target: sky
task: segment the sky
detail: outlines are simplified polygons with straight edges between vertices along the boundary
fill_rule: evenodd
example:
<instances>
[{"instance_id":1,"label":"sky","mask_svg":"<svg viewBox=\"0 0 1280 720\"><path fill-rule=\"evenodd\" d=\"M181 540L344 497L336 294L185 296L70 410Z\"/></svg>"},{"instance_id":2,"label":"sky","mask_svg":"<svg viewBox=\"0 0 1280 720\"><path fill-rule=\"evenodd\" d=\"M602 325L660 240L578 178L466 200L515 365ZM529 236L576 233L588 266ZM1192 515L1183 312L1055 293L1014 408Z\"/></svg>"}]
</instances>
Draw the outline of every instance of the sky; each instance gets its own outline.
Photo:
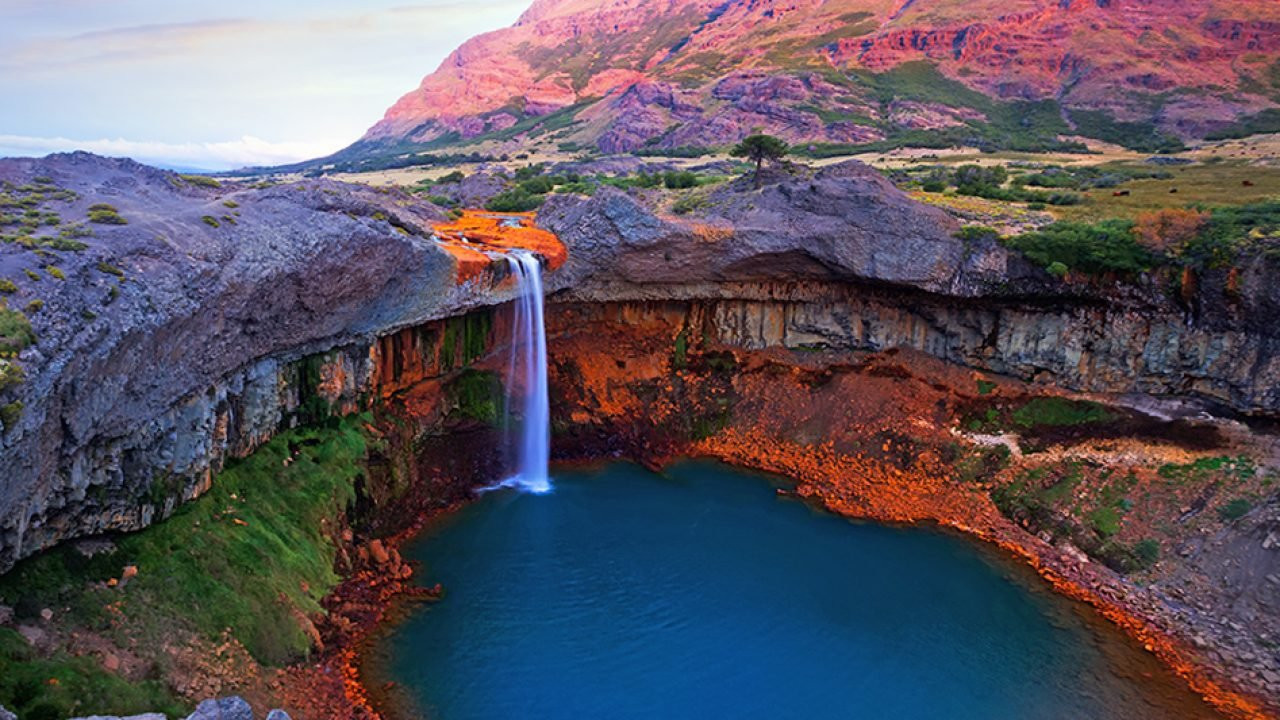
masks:
<instances>
[{"instance_id":1,"label":"sky","mask_svg":"<svg viewBox=\"0 0 1280 720\"><path fill-rule=\"evenodd\" d=\"M531 0L221 0L212 3L183 0L0 0L0 156L28 156L80 149L176 168L222 170L245 166L280 164L327 155L357 140L395 100L418 85L456 46L475 34L512 24Z\"/></svg>"}]
</instances>

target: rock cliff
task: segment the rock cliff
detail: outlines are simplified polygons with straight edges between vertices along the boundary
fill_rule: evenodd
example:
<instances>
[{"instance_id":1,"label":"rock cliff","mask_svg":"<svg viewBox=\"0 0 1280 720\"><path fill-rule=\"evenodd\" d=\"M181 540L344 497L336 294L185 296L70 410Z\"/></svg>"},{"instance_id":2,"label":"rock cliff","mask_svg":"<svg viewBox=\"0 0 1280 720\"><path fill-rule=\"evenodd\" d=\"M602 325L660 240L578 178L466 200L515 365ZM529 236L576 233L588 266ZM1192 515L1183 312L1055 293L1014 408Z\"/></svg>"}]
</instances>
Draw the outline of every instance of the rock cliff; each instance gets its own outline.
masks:
<instances>
[{"instance_id":1,"label":"rock cliff","mask_svg":"<svg viewBox=\"0 0 1280 720\"><path fill-rule=\"evenodd\" d=\"M327 182L250 187L182 177L127 161L74 153L37 160L0 160L6 202L28 206L50 218L47 225L22 239L0 245L0 274L8 283L6 320L30 326L36 341L3 364L10 382L0 382L4 425L0 452L0 568L68 536L143 527L203 491L226 459L247 454L282 427L306 418L316 403L354 408L377 368L368 348L377 336L505 298L489 277L459 286L454 256L430 239L430 224L444 217L438 209L395 193Z\"/></svg>"}]
</instances>

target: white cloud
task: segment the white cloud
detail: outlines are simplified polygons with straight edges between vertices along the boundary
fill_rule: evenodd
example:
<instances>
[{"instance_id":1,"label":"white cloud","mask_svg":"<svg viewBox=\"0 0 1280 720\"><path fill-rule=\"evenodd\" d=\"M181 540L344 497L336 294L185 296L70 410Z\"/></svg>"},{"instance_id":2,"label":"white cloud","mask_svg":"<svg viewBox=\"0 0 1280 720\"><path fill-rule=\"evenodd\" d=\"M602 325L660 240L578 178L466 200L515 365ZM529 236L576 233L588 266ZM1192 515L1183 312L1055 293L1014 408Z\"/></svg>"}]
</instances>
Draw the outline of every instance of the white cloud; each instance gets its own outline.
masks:
<instances>
[{"instance_id":1,"label":"white cloud","mask_svg":"<svg viewBox=\"0 0 1280 720\"><path fill-rule=\"evenodd\" d=\"M82 150L108 156L129 157L141 162L216 170L223 170L255 165L274 165L285 164L327 155L346 145L347 141L310 142L298 141L272 142L249 136L234 140L215 142L172 143L115 139L79 140L61 137L39 137L0 134L0 156L26 156Z\"/></svg>"}]
</instances>

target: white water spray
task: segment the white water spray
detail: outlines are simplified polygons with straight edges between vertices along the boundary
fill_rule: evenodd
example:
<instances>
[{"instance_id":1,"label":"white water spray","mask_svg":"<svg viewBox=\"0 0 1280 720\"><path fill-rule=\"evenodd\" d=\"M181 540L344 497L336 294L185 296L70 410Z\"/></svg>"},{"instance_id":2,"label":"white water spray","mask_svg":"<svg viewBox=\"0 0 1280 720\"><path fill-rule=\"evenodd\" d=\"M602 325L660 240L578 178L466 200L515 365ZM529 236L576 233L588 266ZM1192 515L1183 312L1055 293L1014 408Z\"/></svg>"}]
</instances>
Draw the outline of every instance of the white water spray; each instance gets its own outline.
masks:
<instances>
[{"instance_id":1,"label":"white water spray","mask_svg":"<svg viewBox=\"0 0 1280 720\"><path fill-rule=\"evenodd\" d=\"M516 279L519 296L516 302L512 338L512 356L508 381L509 388L518 386L517 373L524 386L523 410L517 433L519 438L513 438L516 452L517 474L488 489L509 487L535 493L548 493L552 488L548 471L550 443L548 383L541 263L535 254L518 251L508 255L508 262Z\"/></svg>"}]
</instances>

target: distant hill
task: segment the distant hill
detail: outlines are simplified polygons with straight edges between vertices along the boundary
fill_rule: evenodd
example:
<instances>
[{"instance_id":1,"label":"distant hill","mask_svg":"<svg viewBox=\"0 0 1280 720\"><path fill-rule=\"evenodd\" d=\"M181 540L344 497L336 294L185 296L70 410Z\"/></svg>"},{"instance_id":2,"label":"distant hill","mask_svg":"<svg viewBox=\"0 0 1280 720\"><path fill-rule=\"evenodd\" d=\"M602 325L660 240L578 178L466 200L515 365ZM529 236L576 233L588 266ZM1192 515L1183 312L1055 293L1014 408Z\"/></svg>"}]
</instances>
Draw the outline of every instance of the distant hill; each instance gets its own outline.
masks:
<instances>
[{"instance_id":1,"label":"distant hill","mask_svg":"<svg viewBox=\"0 0 1280 720\"><path fill-rule=\"evenodd\" d=\"M1184 140L1280 129L1280 1L1257 0L537 0L514 26L467 40L413 91L402 97L362 139L330 160L354 160L422 150L441 152L478 143L513 149L539 142L572 151L693 153L734 142L758 127L820 154L858 148L967 144L996 149L1063 149L1061 136L1084 135L1151 152L1177 149Z\"/></svg>"}]
</instances>

